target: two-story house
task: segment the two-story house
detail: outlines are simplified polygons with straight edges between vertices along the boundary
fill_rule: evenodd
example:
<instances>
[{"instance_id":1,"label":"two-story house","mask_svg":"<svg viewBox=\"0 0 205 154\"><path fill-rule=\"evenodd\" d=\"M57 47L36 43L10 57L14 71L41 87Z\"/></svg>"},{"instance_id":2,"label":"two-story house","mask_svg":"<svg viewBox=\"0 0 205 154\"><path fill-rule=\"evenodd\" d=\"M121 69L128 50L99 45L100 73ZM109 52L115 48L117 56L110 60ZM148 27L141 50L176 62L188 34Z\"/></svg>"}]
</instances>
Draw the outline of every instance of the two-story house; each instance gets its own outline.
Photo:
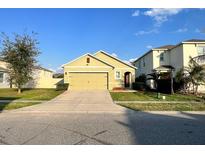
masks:
<instances>
[{"instance_id":1,"label":"two-story house","mask_svg":"<svg viewBox=\"0 0 205 154\"><path fill-rule=\"evenodd\" d=\"M178 43L180 44L174 45L167 45L155 48L152 49L133 62L136 67L138 68L136 72L136 76L139 76L143 74L147 75L147 74L151 73L155 69L159 69L163 72L164 71L165 72L170 70L170 67L175 69L174 70L174 77L178 71L182 68L188 65L190 58L191 57L195 59L198 63L202 65L205 64L205 40L193 39L189 40L188 40ZM147 84L152 88L154 88L154 84L152 80ZM205 92L205 88L201 88L198 89L202 91L204 90Z\"/></svg>"}]
</instances>

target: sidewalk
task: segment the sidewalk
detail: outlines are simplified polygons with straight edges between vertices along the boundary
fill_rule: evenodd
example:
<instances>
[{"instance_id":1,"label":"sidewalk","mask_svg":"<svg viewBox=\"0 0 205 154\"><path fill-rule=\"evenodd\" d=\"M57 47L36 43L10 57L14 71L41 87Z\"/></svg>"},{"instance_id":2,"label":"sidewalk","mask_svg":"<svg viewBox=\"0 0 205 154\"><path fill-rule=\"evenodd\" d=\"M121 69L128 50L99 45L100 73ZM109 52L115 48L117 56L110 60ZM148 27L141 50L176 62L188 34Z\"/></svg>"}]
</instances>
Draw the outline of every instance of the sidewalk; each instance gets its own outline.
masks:
<instances>
[{"instance_id":1,"label":"sidewalk","mask_svg":"<svg viewBox=\"0 0 205 154\"><path fill-rule=\"evenodd\" d=\"M190 101L114 101L114 103L118 104L122 104L125 103L123 104L130 103L146 103L144 104L149 103L154 103L152 104L157 103L204 103L204 102Z\"/></svg>"},{"instance_id":2,"label":"sidewalk","mask_svg":"<svg viewBox=\"0 0 205 154\"><path fill-rule=\"evenodd\" d=\"M0 100L0 103L5 103L18 102L46 102L49 100L25 100L21 99L17 99L15 100Z\"/></svg>"}]
</instances>

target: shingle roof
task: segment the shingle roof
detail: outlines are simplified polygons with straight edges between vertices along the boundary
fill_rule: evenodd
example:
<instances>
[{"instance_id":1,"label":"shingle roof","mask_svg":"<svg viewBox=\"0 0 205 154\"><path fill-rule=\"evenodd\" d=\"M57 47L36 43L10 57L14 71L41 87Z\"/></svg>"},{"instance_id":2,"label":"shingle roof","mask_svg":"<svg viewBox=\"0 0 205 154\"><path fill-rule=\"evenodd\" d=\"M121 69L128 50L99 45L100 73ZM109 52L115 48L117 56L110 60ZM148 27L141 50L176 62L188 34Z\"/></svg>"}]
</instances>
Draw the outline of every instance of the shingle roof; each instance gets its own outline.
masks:
<instances>
[{"instance_id":1,"label":"shingle roof","mask_svg":"<svg viewBox=\"0 0 205 154\"><path fill-rule=\"evenodd\" d=\"M175 45L163 45L165 46L161 46L154 49L173 49L171 48L175 47Z\"/></svg>"},{"instance_id":2,"label":"shingle roof","mask_svg":"<svg viewBox=\"0 0 205 154\"><path fill-rule=\"evenodd\" d=\"M199 39L192 39L183 41L184 42L205 42L205 40Z\"/></svg>"}]
</instances>

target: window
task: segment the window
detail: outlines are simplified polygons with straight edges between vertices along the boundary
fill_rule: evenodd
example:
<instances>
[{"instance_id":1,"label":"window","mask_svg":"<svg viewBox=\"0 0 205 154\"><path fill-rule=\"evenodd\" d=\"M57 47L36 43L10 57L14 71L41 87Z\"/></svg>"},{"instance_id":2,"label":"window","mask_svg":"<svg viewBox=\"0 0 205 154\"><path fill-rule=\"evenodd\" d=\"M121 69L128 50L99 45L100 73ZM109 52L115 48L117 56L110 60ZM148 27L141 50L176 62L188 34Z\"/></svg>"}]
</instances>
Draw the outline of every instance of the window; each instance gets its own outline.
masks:
<instances>
[{"instance_id":1,"label":"window","mask_svg":"<svg viewBox=\"0 0 205 154\"><path fill-rule=\"evenodd\" d=\"M143 67L145 67L145 58L143 58Z\"/></svg>"},{"instance_id":2,"label":"window","mask_svg":"<svg viewBox=\"0 0 205 154\"><path fill-rule=\"evenodd\" d=\"M120 71L116 71L115 74L115 79L121 79L121 75Z\"/></svg>"},{"instance_id":3,"label":"window","mask_svg":"<svg viewBox=\"0 0 205 154\"><path fill-rule=\"evenodd\" d=\"M139 61L139 69L141 69L141 61Z\"/></svg>"},{"instance_id":4,"label":"window","mask_svg":"<svg viewBox=\"0 0 205 154\"><path fill-rule=\"evenodd\" d=\"M160 61L164 61L164 53L161 53L160 56Z\"/></svg>"},{"instance_id":5,"label":"window","mask_svg":"<svg viewBox=\"0 0 205 154\"><path fill-rule=\"evenodd\" d=\"M3 74L4 73L0 72L0 83L3 83Z\"/></svg>"},{"instance_id":6,"label":"window","mask_svg":"<svg viewBox=\"0 0 205 154\"><path fill-rule=\"evenodd\" d=\"M205 46L198 46L197 48L198 56L203 55L205 55Z\"/></svg>"},{"instance_id":7,"label":"window","mask_svg":"<svg viewBox=\"0 0 205 154\"><path fill-rule=\"evenodd\" d=\"M87 63L90 63L90 58L87 58Z\"/></svg>"}]
</instances>

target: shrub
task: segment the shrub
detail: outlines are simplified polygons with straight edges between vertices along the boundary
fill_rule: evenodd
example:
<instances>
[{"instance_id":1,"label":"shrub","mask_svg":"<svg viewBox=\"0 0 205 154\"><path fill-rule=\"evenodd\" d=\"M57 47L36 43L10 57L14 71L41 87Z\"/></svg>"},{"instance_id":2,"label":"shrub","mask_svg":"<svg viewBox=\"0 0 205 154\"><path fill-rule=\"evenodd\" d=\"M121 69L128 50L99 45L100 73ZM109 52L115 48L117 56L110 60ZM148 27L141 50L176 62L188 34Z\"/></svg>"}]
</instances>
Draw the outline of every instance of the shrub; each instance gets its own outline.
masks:
<instances>
[{"instance_id":1,"label":"shrub","mask_svg":"<svg viewBox=\"0 0 205 154\"><path fill-rule=\"evenodd\" d=\"M69 85L70 84L64 83L60 84L59 83L56 87L56 90L67 90Z\"/></svg>"},{"instance_id":2,"label":"shrub","mask_svg":"<svg viewBox=\"0 0 205 154\"><path fill-rule=\"evenodd\" d=\"M132 86L134 90L139 90L143 91L146 90L146 84L143 82L135 82L135 84L134 82Z\"/></svg>"},{"instance_id":3,"label":"shrub","mask_svg":"<svg viewBox=\"0 0 205 154\"><path fill-rule=\"evenodd\" d=\"M135 82L141 82L146 83L147 78L145 74L141 74L140 76L135 79Z\"/></svg>"}]
</instances>

